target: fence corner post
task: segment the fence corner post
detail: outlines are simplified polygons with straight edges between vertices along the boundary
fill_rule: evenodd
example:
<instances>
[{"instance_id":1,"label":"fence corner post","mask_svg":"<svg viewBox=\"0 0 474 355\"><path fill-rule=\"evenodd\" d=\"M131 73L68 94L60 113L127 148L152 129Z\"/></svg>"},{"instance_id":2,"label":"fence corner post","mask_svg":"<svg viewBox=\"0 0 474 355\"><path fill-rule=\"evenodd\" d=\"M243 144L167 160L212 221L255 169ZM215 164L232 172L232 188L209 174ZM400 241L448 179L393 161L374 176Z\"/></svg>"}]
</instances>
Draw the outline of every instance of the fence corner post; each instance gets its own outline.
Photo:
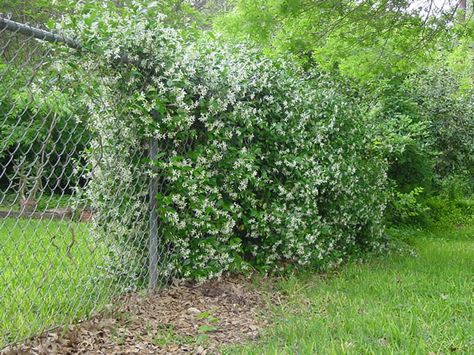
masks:
<instances>
[{"instance_id":1,"label":"fence corner post","mask_svg":"<svg viewBox=\"0 0 474 355\"><path fill-rule=\"evenodd\" d=\"M149 183L149 267L149 278L148 283L149 291L152 292L157 289L158 281L158 273L157 269L158 261L158 225L157 206L158 180L157 176L151 175ZM152 137L151 136L149 144L149 158L151 162L156 159L158 151L158 142L156 138Z\"/></svg>"}]
</instances>

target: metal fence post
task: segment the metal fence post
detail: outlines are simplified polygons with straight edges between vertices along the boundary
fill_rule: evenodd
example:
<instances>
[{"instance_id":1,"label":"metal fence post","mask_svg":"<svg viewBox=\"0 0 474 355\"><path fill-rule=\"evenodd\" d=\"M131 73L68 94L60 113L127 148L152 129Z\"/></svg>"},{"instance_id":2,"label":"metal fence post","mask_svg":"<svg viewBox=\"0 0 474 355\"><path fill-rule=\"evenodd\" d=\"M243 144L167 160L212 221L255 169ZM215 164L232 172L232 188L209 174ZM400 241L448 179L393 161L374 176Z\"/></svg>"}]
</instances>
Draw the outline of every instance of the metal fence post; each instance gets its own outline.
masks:
<instances>
[{"instance_id":1,"label":"metal fence post","mask_svg":"<svg viewBox=\"0 0 474 355\"><path fill-rule=\"evenodd\" d=\"M153 292L156 288L158 283L158 274L157 270L158 262L158 218L156 208L157 201L156 197L158 192L158 178L155 176L151 176L149 188L149 208L150 212L149 229L149 290ZM155 160L158 152L158 142L155 137L150 138L149 151L149 156L150 160Z\"/></svg>"}]
</instances>

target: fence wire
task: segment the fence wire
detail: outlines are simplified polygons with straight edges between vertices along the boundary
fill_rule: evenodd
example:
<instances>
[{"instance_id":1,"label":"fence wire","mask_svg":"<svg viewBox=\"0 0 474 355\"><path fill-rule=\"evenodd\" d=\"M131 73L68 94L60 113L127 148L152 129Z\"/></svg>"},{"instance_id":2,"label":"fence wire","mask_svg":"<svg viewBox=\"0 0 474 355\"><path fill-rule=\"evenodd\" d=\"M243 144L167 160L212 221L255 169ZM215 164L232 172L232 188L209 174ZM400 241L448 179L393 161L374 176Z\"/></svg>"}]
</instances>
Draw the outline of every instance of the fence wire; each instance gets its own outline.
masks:
<instances>
[{"instance_id":1,"label":"fence wire","mask_svg":"<svg viewBox=\"0 0 474 355\"><path fill-rule=\"evenodd\" d=\"M157 155L156 141L142 142L134 149L126 152L128 178L117 182L114 189L105 195L106 203L96 204L88 198L88 192L99 184L94 178L105 174L118 163L103 153L100 138L87 127L87 112L81 111L60 74L51 75L55 60L55 54L36 32L28 31L28 26L6 26L4 22L0 27L0 323L0 349L52 327L87 317L118 298L120 294L148 287L154 289L171 276L164 271L167 249L159 239L160 225L155 212L155 194L163 188L162 179L149 177L136 162ZM79 46L74 40L65 39L61 45ZM62 89L49 91L46 99L41 93L53 87ZM44 36L44 40L56 42L58 37ZM136 195L133 201L126 197Z\"/></svg>"}]
</instances>

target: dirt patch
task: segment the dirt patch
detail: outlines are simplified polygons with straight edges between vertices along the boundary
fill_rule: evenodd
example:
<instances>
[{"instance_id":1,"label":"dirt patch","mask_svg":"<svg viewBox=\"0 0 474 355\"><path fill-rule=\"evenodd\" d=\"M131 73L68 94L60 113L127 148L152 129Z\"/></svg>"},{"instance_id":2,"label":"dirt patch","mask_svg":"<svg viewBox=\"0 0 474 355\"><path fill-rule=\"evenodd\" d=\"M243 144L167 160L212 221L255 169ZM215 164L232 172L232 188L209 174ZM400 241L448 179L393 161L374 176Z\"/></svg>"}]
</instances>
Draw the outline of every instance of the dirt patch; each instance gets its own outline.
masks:
<instances>
[{"instance_id":1,"label":"dirt patch","mask_svg":"<svg viewBox=\"0 0 474 355\"><path fill-rule=\"evenodd\" d=\"M262 327L266 326L268 322L262 315L270 299L249 286L249 282L243 278L227 278L219 281L211 281L199 285L187 283L178 284L156 294L145 296L136 294L124 296L116 303L121 305L79 324L70 326L66 331L58 330L44 334L28 343L4 349L1 354L49 354L53 353L64 354L168 354L173 353L214 354L221 345L233 344L256 339Z\"/></svg>"}]
</instances>

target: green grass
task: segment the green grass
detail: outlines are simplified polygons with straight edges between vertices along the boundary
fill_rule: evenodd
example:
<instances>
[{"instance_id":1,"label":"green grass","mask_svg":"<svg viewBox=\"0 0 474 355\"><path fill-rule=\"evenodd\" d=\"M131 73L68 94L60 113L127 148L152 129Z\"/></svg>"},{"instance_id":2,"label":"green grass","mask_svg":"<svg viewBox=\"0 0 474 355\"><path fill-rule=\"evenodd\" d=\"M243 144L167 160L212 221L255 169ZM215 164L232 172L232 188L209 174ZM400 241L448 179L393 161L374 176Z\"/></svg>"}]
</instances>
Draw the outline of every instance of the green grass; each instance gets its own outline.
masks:
<instances>
[{"instance_id":1,"label":"green grass","mask_svg":"<svg viewBox=\"0 0 474 355\"><path fill-rule=\"evenodd\" d=\"M49 327L67 323L72 320L86 316L96 307L100 307L107 299L108 286L98 279L99 269L103 262L104 249L95 243L89 235L87 223L70 223L58 221L20 220L10 219L0 219L0 349L6 344L35 334ZM74 230L75 242L68 253L68 248L71 244L71 226Z\"/></svg>"},{"instance_id":2,"label":"green grass","mask_svg":"<svg viewBox=\"0 0 474 355\"><path fill-rule=\"evenodd\" d=\"M454 352L466 354L474 352L474 225L453 228L441 228L431 231L401 230L392 232L409 242L417 254L411 257L408 253L375 258L365 263L355 262L345 265L331 275L306 274L291 277L279 282L277 287L288 296L288 302L274 310L275 325L266 332L259 343L226 349L226 353L259 354L440 354Z\"/></svg>"}]
</instances>

